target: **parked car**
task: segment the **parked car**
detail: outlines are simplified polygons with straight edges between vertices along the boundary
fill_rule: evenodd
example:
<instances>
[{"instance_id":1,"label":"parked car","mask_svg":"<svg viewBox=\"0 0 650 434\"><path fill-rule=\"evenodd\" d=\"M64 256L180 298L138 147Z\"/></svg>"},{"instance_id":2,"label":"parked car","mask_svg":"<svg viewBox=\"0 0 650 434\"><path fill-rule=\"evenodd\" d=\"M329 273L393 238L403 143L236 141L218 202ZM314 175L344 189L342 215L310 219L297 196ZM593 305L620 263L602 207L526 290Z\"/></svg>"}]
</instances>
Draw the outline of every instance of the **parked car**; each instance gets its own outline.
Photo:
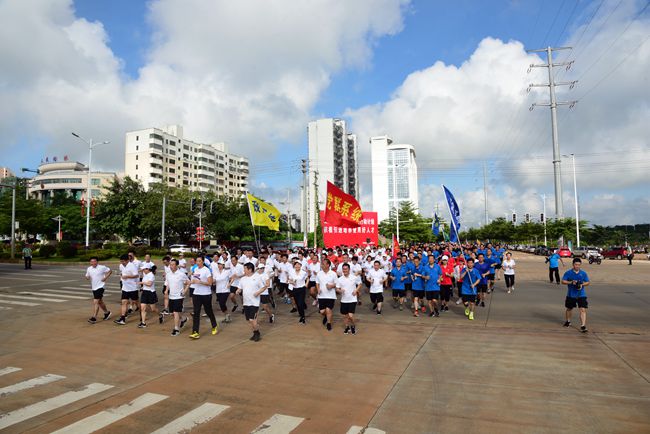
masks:
<instances>
[{"instance_id":1,"label":"parked car","mask_svg":"<svg viewBox=\"0 0 650 434\"><path fill-rule=\"evenodd\" d=\"M557 251L558 255L561 257L571 258L573 256L572 252L568 247L564 246L562 247L560 247Z\"/></svg>"},{"instance_id":2,"label":"parked car","mask_svg":"<svg viewBox=\"0 0 650 434\"><path fill-rule=\"evenodd\" d=\"M538 245L535 250L535 254L538 255L546 256L549 254L549 250L547 246L543 245Z\"/></svg>"},{"instance_id":3,"label":"parked car","mask_svg":"<svg viewBox=\"0 0 650 434\"><path fill-rule=\"evenodd\" d=\"M182 253L191 253L193 249L189 246L185 244L173 244L169 246L169 251L172 253L177 253L175 254Z\"/></svg>"},{"instance_id":4,"label":"parked car","mask_svg":"<svg viewBox=\"0 0 650 434\"><path fill-rule=\"evenodd\" d=\"M603 257L609 259L621 259L626 258L627 254L627 251L625 247L619 246L615 246L604 250L602 252Z\"/></svg>"},{"instance_id":5,"label":"parked car","mask_svg":"<svg viewBox=\"0 0 650 434\"><path fill-rule=\"evenodd\" d=\"M579 257L583 259L585 259L592 255L596 255L600 253L600 251L597 247L589 246L580 246L582 247L578 247L574 248L573 252L573 256L575 257Z\"/></svg>"}]
</instances>

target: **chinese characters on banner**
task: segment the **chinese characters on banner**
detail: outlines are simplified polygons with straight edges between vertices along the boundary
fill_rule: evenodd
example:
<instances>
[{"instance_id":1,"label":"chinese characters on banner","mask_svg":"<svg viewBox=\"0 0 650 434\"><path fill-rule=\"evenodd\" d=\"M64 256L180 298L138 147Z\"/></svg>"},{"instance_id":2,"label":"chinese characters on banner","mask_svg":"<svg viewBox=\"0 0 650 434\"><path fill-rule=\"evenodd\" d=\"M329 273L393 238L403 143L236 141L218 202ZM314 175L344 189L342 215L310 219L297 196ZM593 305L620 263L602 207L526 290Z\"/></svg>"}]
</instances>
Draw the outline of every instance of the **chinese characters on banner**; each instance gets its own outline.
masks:
<instances>
[{"instance_id":1,"label":"chinese characters on banner","mask_svg":"<svg viewBox=\"0 0 650 434\"><path fill-rule=\"evenodd\" d=\"M353 196L346 193L328 181L327 184L327 195L324 221L332 225L341 227L354 228L358 227L363 214L362 210L358 202Z\"/></svg>"},{"instance_id":2,"label":"chinese characters on banner","mask_svg":"<svg viewBox=\"0 0 650 434\"><path fill-rule=\"evenodd\" d=\"M325 221L325 212L321 210L321 217L323 236L325 247L333 247L341 245L353 246L358 244L359 246L378 245L378 224L376 212L363 212L359 222L359 226L352 228L335 226Z\"/></svg>"}]
</instances>

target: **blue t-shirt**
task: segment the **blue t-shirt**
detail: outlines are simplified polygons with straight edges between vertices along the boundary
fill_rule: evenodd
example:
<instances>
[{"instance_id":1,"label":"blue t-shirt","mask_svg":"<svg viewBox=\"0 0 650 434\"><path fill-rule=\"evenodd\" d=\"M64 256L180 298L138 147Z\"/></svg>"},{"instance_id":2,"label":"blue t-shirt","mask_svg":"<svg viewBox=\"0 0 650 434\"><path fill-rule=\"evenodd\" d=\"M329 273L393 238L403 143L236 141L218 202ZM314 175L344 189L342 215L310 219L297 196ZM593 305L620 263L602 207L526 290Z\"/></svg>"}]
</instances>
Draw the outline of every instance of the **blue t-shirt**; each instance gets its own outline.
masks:
<instances>
[{"instance_id":1,"label":"blue t-shirt","mask_svg":"<svg viewBox=\"0 0 650 434\"><path fill-rule=\"evenodd\" d=\"M430 278L425 281L425 288L424 286L425 291L440 291L440 287L438 281L442 274L442 269L438 264L434 263L433 267L428 264L424 265L424 274Z\"/></svg>"},{"instance_id":2,"label":"blue t-shirt","mask_svg":"<svg viewBox=\"0 0 650 434\"><path fill-rule=\"evenodd\" d=\"M395 267L391 270L390 274L393 278L391 286L392 289L403 290L405 287L405 283L400 279L404 276L406 276L406 269L403 264L400 268Z\"/></svg>"},{"instance_id":3,"label":"blue t-shirt","mask_svg":"<svg viewBox=\"0 0 650 434\"><path fill-rule=\"evenodd\" d=\"M423 290L424 288L424 280L422 277L418 277L413 275L412 280L412 289L415 290ZM413 264L412 271L413 274L423 274L424 270L422 265L415 266L415 264Z\"/></svg>"},{"instance_id":4,"label":"blue t-shirt","mask_svg":"<svg viewBox=\"0 0 650 434\"><path fill-rule=\"evenodd\" d=\"M407 279L403 282L407 284L413 282L412 277L411 277L415 267L414 263L410 260L408 260L404 266L406 270L407 274Z\"/></svg>"},{"instance_id":5,"label":"blue t-shirt","mask_svg":"<svg viewBox=\"0 0 650 434\"><path fill-rule=\"evenodd\" d=\"M493 256L489 257L486 257L484 262L490 266L489 270L490 274L495 274L496 268L495 270L495 265L502 263L495 257L497 256Z\"/></svg>"},{"instance_id":6,"label":"blue t-shirt","mask_svg":"<svg viewBox=\"0 0 650 434\"><path fill-rule=\"evenodd\" d=\"M486 262L484 261L483 263L477 262L474 265L474 270L477 270L480 275L480 284L487 284L487 277L482 277L482 275L490 271L490 265Z\"/></svg>"},{"instance_id":7,"label":"blue t-shirt","mask_svg":"<svg viewBox=\"0 0 650 434\"><path fill-rule=\"evenodd\" d=\"M483 254L485 258L486 252L486 250L484 249L477 249L476 254L477 258L479 254Z\"/></svg>"},{"instance_id":8,"label":"blue t-shirt","mask_svg":"<svg viewBox=\"0 0 650 434\"><path fill-rule=\"evenodd\" d=\"M499 259L501 263L502 261L502 259L505 252L505 249L501 248L496 251L496 255Z\"/></svg>"},{"instance_id":9,"label":"blue t-shirt","mask_svg":"<svg viewBox=\"0 0 650 434\"><path fill-rule=\"evenodd\" d=\"M438 257L440 256L440 252L438 250L434 250L433 253L433 255L437 262Z\"/></svg>"},{"instance_id":10,"label":"blue t-shirt","mask_svg":"<svg viewBox=\"0 0 650 434\"><path fill-rule=\"evenodd\" d=\"M581 270L577 273L572 269L565 272L562 279L568 281L574 281L589 282L589 278L587 274L584 270ZM576 298L587 297L585 289L581 286L577 286L570 283L568 287L567 297Z\"/></svg>"},{"instance_id":11,"label":"blue t-shirt","mask_svg":"<svg viewBox=\"0 0 650 434\"><path fill-rule=\"evenodd\" d=\"M557 253L553 253L549 258L549 267L552 268L557 268L559 267L559 263L560 257Z\"/></svg>"},{"instance_id":12,"label":"blue t-shirt","mask_svg":"<svg viewBox=\"0 0 650 434\"><path fill-rule=\"evenodd\" d=\"M461 293L464 295L476 295L477 293L476 287L472 287L472 283L474 283L482 278L479 272L475 267L471 270L467 269L467 274L464 275L463 281L461 289Z\"/></svg>"}]
</instances>

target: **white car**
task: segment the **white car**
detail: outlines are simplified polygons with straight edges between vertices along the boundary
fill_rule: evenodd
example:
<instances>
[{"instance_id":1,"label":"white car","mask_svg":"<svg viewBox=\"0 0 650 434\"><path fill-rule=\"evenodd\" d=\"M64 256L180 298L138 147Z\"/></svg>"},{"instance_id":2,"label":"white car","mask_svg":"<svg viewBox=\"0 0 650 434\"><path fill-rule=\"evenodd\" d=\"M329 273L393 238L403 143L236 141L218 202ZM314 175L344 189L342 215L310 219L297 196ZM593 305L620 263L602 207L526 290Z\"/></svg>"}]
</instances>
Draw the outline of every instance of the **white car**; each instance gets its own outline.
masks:
<instances>
[{"instance_id":1,"label":"white car","mask_svg":"<svg viewBox=\"0 0 650 434\"><path fill-rule=\"evenodd\" d=\"M172 253L191 253L192 251L192 247L191 249L188 245L182 244L174 244L169 246L169 251Z\"/></svg>"}]
</instances>

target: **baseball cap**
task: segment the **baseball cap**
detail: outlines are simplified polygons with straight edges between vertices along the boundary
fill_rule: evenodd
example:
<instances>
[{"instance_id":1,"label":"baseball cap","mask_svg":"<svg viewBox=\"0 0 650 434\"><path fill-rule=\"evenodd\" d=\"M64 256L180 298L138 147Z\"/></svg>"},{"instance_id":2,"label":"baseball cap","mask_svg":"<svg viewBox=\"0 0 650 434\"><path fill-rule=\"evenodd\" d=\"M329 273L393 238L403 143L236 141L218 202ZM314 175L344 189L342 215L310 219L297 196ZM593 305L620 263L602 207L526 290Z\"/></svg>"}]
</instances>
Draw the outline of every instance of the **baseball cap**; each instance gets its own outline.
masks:
<instances>
[{"instance_id":1,"label":"baseball cap","mask_svg":"<svg viewBox=\"0 0 650 434\"><path fill-rule=\"evenodd\" d=\"M450 258L446 255L443 255L441 259L442 260L447 260Z\"/></svg>"}]
</instances>

